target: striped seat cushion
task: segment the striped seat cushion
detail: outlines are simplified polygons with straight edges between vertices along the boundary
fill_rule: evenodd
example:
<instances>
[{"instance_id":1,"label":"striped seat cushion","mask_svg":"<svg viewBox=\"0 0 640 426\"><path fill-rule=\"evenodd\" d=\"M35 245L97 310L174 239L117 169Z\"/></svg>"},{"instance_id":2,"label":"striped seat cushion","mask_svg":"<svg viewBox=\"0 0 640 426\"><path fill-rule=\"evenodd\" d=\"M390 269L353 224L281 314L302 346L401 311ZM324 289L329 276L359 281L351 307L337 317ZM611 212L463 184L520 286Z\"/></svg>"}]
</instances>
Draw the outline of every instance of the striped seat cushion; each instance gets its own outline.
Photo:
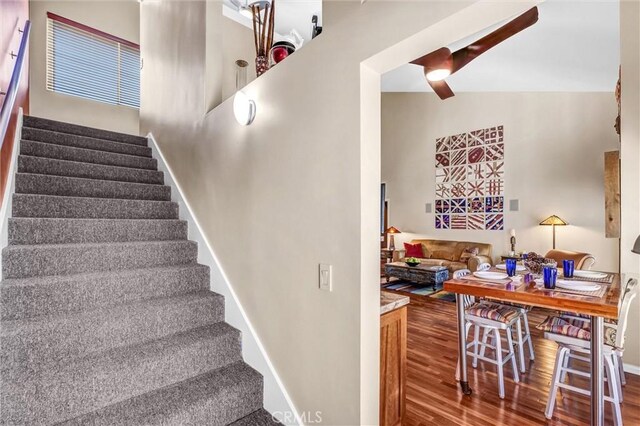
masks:
<instances>
[{"instance_id":1,"label":"striped seat cushion","mask_svg":"<svg viewBox=\"0 0 640 426\"><path fill-rule=\"evenodd\" d=\"M543 331L575 338L583 340L591 340L590 323L576 319L553 316L549 316L541 323L536 327ZM616 335L616 329L605 324L604 331L604 344L615 347Z\"/></svg>"},{"instance_id":2,"label":"striped seat cushion","mask_svg":"<svg viewBox=\"0 0 640 426\"><path fill-rule=\"evenodd\" d=\"M573 317L582 318L586 321L588 322L590 320L590 316L585 314L576 313L563 311L560 311L560 316L569 316ZM604 322L607 323L617 325L618 323L619 322L615 319L604 318Z\"/></svg>"},{"instance_id":3,"label":"striped seat cushion","mask_svg":"<svg viewBox=\"0 0 640 426\"><path fill-rule=\"evenodd\" d=\"M488 302L484 301L474 305L467 309L466 313L469 315L492 320L505 323L510 323L520 315L519 310L516 308L511 306Z\"/></svg>"}]
</instances>

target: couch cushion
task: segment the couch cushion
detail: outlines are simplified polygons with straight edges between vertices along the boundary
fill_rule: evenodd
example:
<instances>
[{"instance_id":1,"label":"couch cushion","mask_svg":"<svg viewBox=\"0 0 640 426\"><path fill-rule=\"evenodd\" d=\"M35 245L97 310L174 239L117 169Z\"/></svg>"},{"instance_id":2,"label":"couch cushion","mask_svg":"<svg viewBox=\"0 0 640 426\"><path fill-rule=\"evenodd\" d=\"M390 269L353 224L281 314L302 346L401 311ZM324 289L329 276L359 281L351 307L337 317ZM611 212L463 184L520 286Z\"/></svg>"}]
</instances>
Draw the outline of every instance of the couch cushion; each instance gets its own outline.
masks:
<instances>
[{"instance_id":1,"label":"couch cushion","mask_svg":"<svg viewBox=\"0 0 640 426\"><path fill-rule=\"evenodd\" d=\"M421 258L425 257L423 255L422 244L416 244L404 243L405 253L405 257L412 257Z\"/></svg>"},{"instance_id":2,"label":"couch cushion","mask_svg":"<svg viewBox=\"0 0 640 426\"><path fill-rule=\"evenodd\" d=\"M471 250L475 251L477 249L476 255L486 256L491 257L492 253L492 248L491 244L488 244L476 242L457 242L455 248L455 252L458 257L456 258L460 259L465 250Z\"/></svg>"},{"instance_id":3,"label":"couch cushion","mask_svg":"<svg viewBox=\"0 0 640 426\"><path fill-rule=\"evenodd\" d=\"M445 261L444 261L440 259L421 259L421 265L432 266L444 266Z\"/></svg>"},{"instance_id":4,"label":"couch cushion","mask_svg":"<svg viewBox=\"0 0 640 426\"><path fill-rule=\"evenodd\" d=\"M440 250L448 251L453 253L453 260L458 261L463 252L467 248L478 248L478 255L492 257L492 245L490 244L475 242L466 242L442 240L430 239L413 239L410 243L414 244L423 243L427 249L431 251L431 257L436 258L437 256L433 252Z\"/></svg>"},{"instance_id":5,"label":"couch cushion","mask_svg":"<svg viewBox=\"0 0 640 426\"><path fill-rule=\"evenodd\" d=\"M468 247L466 248L465 248L460 256L459 260L464 263L468 262L469 258L476 256L479 254L479 248L477 247Z\"/></svg>"},{"instance_id":6,"label":"couch cushion","mask_svg":"<svg viewBox=\"0 0 640 426\"><path fill-rule=\"evenodd\" d=\"M439 259L441 259L449 261L454 261L458 260L458 259L453 251L445 250L435 250L433 251L432 252L432 258Z\"/></svg>"},{"instance_id":7,"label":"couch cushion","mask_svg":"<svg viewBox=\"0 0 640 426\"><path fill-rule=\"evenodd\" d=\"M432 254L430 249L423 243L419 244L421 245L423 254L423 258L425 258L427 259L432 257Z\"/></svg>"}]
</instances>

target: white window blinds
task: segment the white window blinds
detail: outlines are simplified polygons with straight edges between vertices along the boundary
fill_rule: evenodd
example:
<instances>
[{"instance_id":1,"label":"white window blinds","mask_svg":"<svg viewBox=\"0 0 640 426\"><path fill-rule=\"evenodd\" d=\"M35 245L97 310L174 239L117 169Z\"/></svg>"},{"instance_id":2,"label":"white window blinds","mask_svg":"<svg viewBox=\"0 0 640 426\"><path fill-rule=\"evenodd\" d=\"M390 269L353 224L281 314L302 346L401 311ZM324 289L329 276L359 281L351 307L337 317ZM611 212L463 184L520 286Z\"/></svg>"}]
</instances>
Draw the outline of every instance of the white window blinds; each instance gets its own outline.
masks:
<instances>
[{"instance_id":1,"label":"white window blinds","mask_svg":"<svg viewBox=\"0 0 640 426\"><path fill-rule=\"evenodd\" d=\"M56 15L49 13L47 21L47 89L57 92L117 105L122 105L139 108L140 68L140 53L137 45Z\"/></svg>"}]
</instances>

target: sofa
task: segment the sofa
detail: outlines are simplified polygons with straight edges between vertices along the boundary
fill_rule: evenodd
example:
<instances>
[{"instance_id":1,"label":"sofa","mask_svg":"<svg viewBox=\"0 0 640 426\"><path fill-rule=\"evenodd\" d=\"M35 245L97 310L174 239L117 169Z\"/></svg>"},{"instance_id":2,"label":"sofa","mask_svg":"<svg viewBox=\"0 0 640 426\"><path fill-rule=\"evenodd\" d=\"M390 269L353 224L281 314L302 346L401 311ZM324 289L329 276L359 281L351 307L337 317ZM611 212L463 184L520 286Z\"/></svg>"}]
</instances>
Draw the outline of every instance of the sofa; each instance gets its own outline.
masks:
<instances>
[{"instance_id":1,"label":"sofa","mask_svg":"<svg viewBox=\"0 0 640 426\"><path fill-rule=\"evenodd\" d=\"M409 244L420 244L422 249L422 257L414 256L420 259L421 264L432 266L446 266L451 275L455 271L462 269L468 269L474 272L481 263L488 263L493 265L492 256L492 244L473 242L455 241L424 239L414 239Z\"/></svg>"},{"instance_id":2,"label":"sofa","mask_svg":"<svg viewBox=\"0 0 640 426\"><path fill-rule=\"evenodd\" d=\"M577 252L562 250L558 250L554 249L549 251L544 257L555 260L558 266L558 267L562 267L562 260L574 260L575 269L584 270L590 270L595 262L595 257L588 253Z\"/></svg>"}]
</instances>

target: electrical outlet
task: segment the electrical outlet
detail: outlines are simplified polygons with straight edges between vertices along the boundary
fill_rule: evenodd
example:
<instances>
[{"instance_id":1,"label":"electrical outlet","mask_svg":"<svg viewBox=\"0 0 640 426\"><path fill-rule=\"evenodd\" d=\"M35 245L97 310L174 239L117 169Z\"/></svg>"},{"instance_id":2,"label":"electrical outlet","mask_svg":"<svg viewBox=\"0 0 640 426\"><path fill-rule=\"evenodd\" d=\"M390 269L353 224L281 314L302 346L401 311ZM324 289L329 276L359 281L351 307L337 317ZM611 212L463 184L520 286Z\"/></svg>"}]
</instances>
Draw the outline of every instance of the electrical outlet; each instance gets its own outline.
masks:
<instances>
[{"instance_id":1,"label":"electrical outlet","mask_svg":"<svg viewBox=\"0 0 640 426\"><path fill-rule=\"evenodd\" d=\"M332 292L332 266L329 264L319 264L319 288L322 290Z\"/></svg>"}]
</instances>

